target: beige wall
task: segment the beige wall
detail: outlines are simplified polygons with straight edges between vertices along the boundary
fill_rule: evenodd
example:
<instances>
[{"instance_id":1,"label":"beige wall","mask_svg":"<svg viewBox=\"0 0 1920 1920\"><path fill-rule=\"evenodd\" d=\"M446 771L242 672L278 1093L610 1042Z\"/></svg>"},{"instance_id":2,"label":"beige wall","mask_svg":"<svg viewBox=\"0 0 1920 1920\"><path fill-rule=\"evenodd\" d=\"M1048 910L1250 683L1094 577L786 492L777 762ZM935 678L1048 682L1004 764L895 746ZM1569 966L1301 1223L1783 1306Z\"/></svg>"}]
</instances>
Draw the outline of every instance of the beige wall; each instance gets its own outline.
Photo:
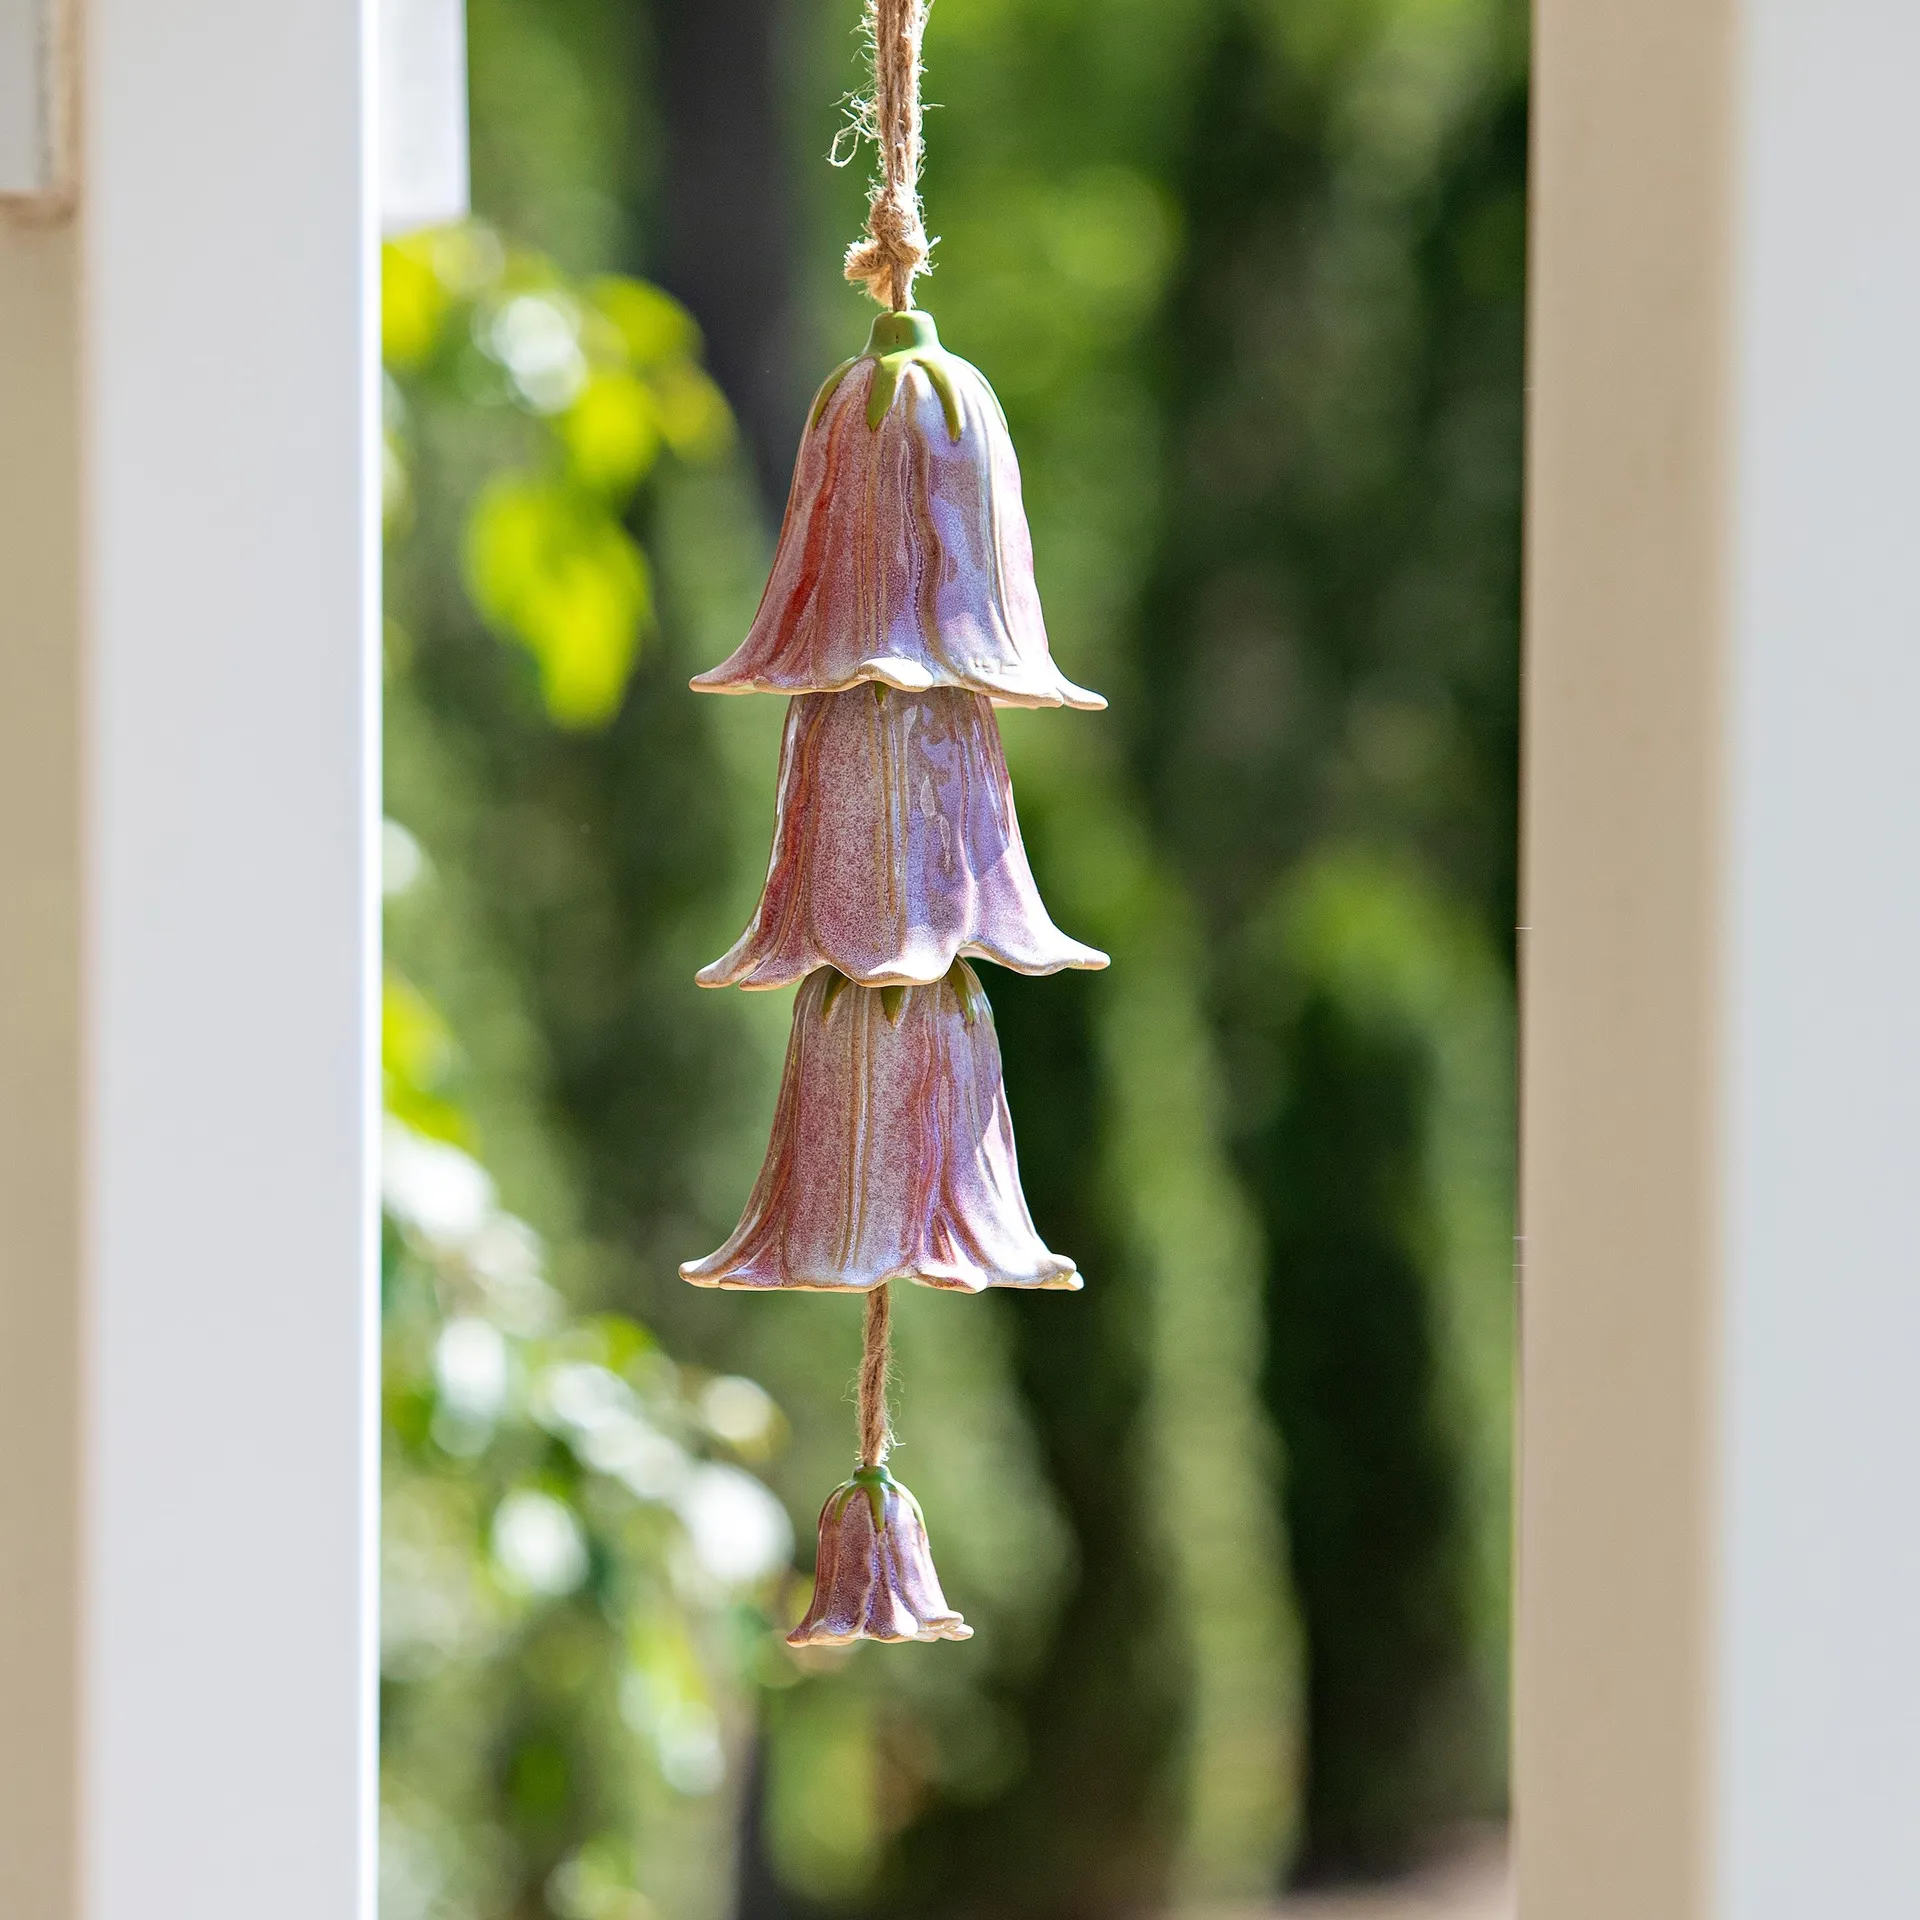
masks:
<instances>
[{"instance_id":1,"label":"beige wall","mask_svg":"<svg viewBox=\"0 0 1920 1920\"><path fill-rule=\"evenodd\" d=\"M1524 1920L1703 1920L1711 1910L1712 1593L1715 1484L1720 873L1731 134L1733 0L1539 0L1536 51L1523 911L1523 1358L1516 1734L1519 1887Z\"/></svg>"},{"instance_id":2,"label":"beige wall","mask_svg":"<svg viewBox=\"0 0 1920 1920\"><path fill-rule=\"evenodd\" d=\"M79 657L75 246L71 228L17 224L0 215L0 794L0 1322L0 1727L0 1912L9 1920L63 1920L75 1910L78 1495L79 993Z\"/></svg>"}]
</instances>

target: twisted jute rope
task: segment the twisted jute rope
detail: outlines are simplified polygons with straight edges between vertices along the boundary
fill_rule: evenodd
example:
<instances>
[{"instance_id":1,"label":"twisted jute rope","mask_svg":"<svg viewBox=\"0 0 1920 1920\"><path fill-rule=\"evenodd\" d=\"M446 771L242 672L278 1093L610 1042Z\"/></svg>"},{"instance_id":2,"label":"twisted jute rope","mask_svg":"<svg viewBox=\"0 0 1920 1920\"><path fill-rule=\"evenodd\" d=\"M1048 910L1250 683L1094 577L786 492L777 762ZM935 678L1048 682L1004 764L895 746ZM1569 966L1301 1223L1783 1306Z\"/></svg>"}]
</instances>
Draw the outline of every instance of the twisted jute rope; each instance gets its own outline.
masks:
<instances>
[{"instance_id":1,"label":"twisted jute rope","mask_svg":"<svg viewBox=\"0 0 1920 1920\"><path fill-rule=\"evenodd\" d=\"M890 1364L890 1330L891 1308L890 1285L881 1283L866 1296L863 1354L858 1383L860 1465L864 1468L883 1466L893 1440L887 1402L887 1383Z\"/></svg>"},{"instance_id":2,"label":"twisted jute rope","mask_svg":"<svg viewBox=\"0 0 1920 1920\"><path fill-rule=\"evenodd\" d=\"M865 25L875 79L871 95L854 102L854 129L873 140L879 152L879 170L870 195L867 237L849 247L844 268L846 279L865 288L876 301L899 312L911 306L912 281L925 268L931 246L923 223L917 186L923 154L920 89L922 44L929 0L867 0ZM859 1455L862 1468L882 1467L893 1442L886 1393L890 1366L891 1290L884 1282L867 1294L862 1361L858 1381Z\"/></svg>"},{"instance_id":3,"label":"twisted jute rope","mask_svg":"<svg viewBox=\"0 0 1920 1920\"><path fill-rule=\"evenodd\" d=\"M931 245L923 223L917 184L923 155L920 89L922 41L930 0L866 0L865 28L872 55L874 83L871 95L853 102L854 128L859 135L872 138L878 148L879 167L870 198L867 237L849 247L844 269L847 280L864 286L874 300L897 311L910 307L913 279L926 268Z\"/></svg>"}]
</instances>

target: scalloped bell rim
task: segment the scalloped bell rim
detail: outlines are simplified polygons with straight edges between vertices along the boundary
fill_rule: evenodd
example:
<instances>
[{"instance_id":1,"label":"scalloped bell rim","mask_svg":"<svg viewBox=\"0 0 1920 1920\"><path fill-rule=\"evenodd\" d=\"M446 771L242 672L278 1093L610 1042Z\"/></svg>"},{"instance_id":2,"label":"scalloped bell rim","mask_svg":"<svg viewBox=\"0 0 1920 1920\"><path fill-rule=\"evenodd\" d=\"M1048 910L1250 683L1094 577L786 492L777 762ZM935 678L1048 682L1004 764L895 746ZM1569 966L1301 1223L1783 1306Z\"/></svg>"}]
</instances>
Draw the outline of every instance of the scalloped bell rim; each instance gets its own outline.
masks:
<instances>
[{"instance_id":1,"label":"scalloped bell rim","mask_svg":"<svg viewBox=\"0 0 1920 1920\"><path fill-rule=\"evenodd\" d=\"M1062 942L1078 950L1068 955L1039 964L1017 959L989 944L971 941L938 950L944 957L917 968L886 968L859 970L843 965L840 959L823 955L761 977L745 977L753 970L744 963L730 969L731 953L701 969L695 976L696 984L709 989L736 987L743 992L777 991L793 986L821 966L834 966L854 984L870 988L935 984L960 960L983 961L1024 977L1047 977L1066 971L1102 971L1112 964L1107 954L1061 935Z\"/></svg>"},{"instance_id":2,"label":"scalloped bell rim","mask_svg":"<svg viewBox=\"0 0 1920 1920\"><path fill-rule=\"evenodd\" d=\"M679 1270L681 1279L691 1285L712 1290L766 1293L775 1292L813 1292L863 1295L895 1281L909 1282L936 1290L977 1294L986 1292L1079 1291L1084 1289L1084 1277L1070 1263L1061 1274L1035 1280L994 1280L978 1284L909 1264L877 1278L851 1281L786 1280L776 1283L701 1276L689 1270L695 1263L685 1263Z\"/></svg>"},{"instance_id":3,"label":"scalloped bell rim","mask_svg":"<svg viewBox=\"0 0 1920 1920\"><path fill-rule=\"evenodd\" d=\"M797 675L786 679L763 674L747 679L716 680L713 676L725 670L719 667L688 682L693 691L720 694L767 694L838 693L871 681L904 692L921 693L943 688L978 692L1000 707L1034 710L1066 708L1077 711L1105 711L1107 698L1068 680L1056 671L1057 691L1009 685L1002 680L978 673L967 675L926 671L913 662L880 656L863 662L843 678L824 681Z\"/></svg>"},{"instance_id":4,"label":"scalloped bell rim","mask_svg":"<svg viewBox=\"0 0 1920 1920\"><path fill-rule=\"evenodd\" d=\"M919 1632L912 1634L854 1631L842 1634L830 1632L823 1625L803 1631L804 1623L785 1636L788 1645L796 1647L812 1646L849 1647L864 1641L886 1644L931 1643L943 1640L962 1641L972 1638L975 1630L958 1613L921 1623Z\"/></svg>"}]
</instances>

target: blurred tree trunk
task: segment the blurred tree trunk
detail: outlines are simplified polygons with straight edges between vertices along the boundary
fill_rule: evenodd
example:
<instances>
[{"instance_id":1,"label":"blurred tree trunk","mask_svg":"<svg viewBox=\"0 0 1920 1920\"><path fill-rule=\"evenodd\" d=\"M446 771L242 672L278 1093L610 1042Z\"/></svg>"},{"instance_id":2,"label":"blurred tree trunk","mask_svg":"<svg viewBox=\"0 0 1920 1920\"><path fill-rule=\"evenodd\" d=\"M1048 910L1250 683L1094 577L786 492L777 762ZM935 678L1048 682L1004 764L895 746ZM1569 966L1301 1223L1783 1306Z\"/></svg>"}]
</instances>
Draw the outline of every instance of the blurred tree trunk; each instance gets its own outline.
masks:
<instances>
[{"instance_id":1,"label":"blurred tree trunk","mask_svg":"<svg viewBox=\"0 0 1920 1920\"><path fill-rule=\"evenodd\" d=\"M1314 991L1281 1036L1288 1094L1245 1147L1242 1161L1264 1201L1269 1251L1267 1396L1290 1453L1285 1502L1296 1588L1307 1629L1308 1769L1303 1876L1351 1874L1401 1865L1427 1826L1464 1812L1436 1758L1454 1746L1444 1725L1468 1641L1460 1475L1437 1410L1440 1336L1429 1264L1437 1235L1424 1139L1431 1099L1431 1063L1415 1036L1357 1018L1330 993Z\"/></svg>"},{"instance_id":2,"label":"blurred tree trunk","mask_svg":"<svg viewBox=\"0 0 1920 1920\"><path fill-rule=\"evenodd\" d=\"M1150 1308L1102 1197L1100 1114L1106 1100L1095 1061L1092 1000L1098 977L1074 972L1037 980L990 969L989 989L1004 1054L1024 1187L1042 1236L1080 1263L1088 1281L1083 1293L1010 1296L998 1303L1014 1320L1016 1380L1075 1543L1075 1568L1058 1617L1036 1660L998 1696L1019 1727L1026 1763L1006 1789L981 1805L936 1804L902 1835L876 1914L945 1920L1099 1920L1160 1909L1178 1837L1181 1746L1190 1692L1170 1607L1171 1577L1152 1526L1146 1457Z\"/></svg>"},{"instance_id":3,"label":"blurred tree trunk","mask_svg":"<svg viewBox=\"0 0 1920 1920\"><path fill-rule=\"evenodd\" d=\"M773 1870L768 1842L766 1811L770 1785L767 1763L767 1731L764 1720L756 1729L746 1781L742 1783L740 1825L737 1843L733 1912L735 1920L789 1920L796 1910Z\"/></svg>"},{"instance_id":4,"label":"blurred tree trunk","mask_svg":"<svg viewBox=\"0 0 1920 1920\"><path fill-rule=\"evenodd\" d=\"M1445 1188L1433 1032L1375 1008L1271 934L1269 906L1322 848L1376 848L1478 919L1480 943L1510 961L1514 917L1520 418L1525 167L1524 16L1509 0L1478 0L1438 13L1413 7L1269 9L1223 0L1175 184L1185 214L1187 267L1163 318L1159 371L1167 447L1160 549L1136 631L1151 706L1138 709L1134 747L1157 827L1207 914L1216 962L1211 999L1234 1085L1237 1157L1268 1238L1266 1391L1289 1461L1284 1502L1307 1651L1308 1782L1301 1871L1311 1878L1367 1873L1413 1856L1449 1823L1500 1809L1502 1730L1481 1636L1504 1634L1504 1593L1474 1585L1498 1516L1476 1492L1478 1439L1446 1416L1452 1377L1483 1359L1455 1351L1448 1261L1438 1223L1457 1199ZM1425 965L1411 924L1403 966ZM1479 1410L1503 1433L1498 1398Z\"/></svg>"},{"instance_id":5,"label":"blurred tree trunk","mask_svg":"<svg viewBox=\"0 0 1920 1920\"><path fill-rule=\"evenodd\" d=\"M798 213L783 75L790 70L790 0L652 0L660 142L657 252L650 267L658 281L687 305L705 333L708 365L729 397L744 429L763 499L776 510L784 500L804 410L806 370L796 365L795 342L801 338L795 283Z\"/></svg>"}]
</instances>

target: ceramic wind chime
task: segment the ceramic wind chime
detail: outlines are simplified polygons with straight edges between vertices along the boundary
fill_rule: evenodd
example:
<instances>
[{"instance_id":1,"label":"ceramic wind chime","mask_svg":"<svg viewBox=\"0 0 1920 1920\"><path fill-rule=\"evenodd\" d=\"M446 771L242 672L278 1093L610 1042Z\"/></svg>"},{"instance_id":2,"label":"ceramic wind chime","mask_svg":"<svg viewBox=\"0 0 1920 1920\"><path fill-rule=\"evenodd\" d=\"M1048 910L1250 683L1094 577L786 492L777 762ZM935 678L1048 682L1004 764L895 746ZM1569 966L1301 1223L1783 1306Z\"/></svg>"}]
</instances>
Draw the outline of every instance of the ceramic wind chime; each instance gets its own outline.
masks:
<instances>
[{"instance_id":1,"label":"ceramic wind chime","mask_svg":"<svg viewBox=\"0 0 1920 1920\"><path fill-rule=\"evenodd\" d=\"M928 259L916 188L921 154L918 59L927 0L868 0L876 84L863 118L881 153L866 237L849 251L845 272L884 306L864 351L827 378L807 423L769 583L748 637L725 663L691 683L703 692L788 694L772 858L760 904L738 943L697 977L703 985L769 989L800 983L769 1149L739 1226L717 1252L680 1270L694 1285L860 1292L867 1294L857 1471L823 1506L813 1602L789 1638L795 1645L966 1638L971 1631L943 1597L917 1501L887 1471L890 1284L898 1280L973 1293L991 1287L1078 1289L1075 1264L1041 1242L1022 1194L992 1012L969 958L1032 974L1106 966L1107 956L1060 933L1040 900L1022 845L994 707L1103 707L1052 665L1036 590L1017 463L1000 407L983 376L940 346L932 317L911 308L911 284Z\"/></svg>"}]
</instances>

